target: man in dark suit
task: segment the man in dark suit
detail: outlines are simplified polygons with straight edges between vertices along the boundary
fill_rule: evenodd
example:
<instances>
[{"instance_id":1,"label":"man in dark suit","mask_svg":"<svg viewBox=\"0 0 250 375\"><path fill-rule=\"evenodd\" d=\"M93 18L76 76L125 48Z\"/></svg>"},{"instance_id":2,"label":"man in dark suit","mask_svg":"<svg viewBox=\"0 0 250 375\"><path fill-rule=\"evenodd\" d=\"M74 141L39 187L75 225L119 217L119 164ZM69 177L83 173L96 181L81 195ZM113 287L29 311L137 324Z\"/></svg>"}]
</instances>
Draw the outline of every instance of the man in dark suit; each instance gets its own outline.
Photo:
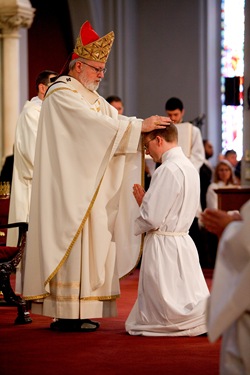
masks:
<instances>
[{"instance_id":1,"label":"man in dark suit","mask_svg":"<svg viewBox=\"0 0 250 375\"><path fill-rule=\"evenodd\" d=\"M213 170L209 160L213 155L213 147L211 143L206 139L203 142L205 153L205 161L201 167L200 168L200 197L202 212L206 207L206 195L208 187L210 184L212 180L212 176Z\"/></svg>"}]
</instances>

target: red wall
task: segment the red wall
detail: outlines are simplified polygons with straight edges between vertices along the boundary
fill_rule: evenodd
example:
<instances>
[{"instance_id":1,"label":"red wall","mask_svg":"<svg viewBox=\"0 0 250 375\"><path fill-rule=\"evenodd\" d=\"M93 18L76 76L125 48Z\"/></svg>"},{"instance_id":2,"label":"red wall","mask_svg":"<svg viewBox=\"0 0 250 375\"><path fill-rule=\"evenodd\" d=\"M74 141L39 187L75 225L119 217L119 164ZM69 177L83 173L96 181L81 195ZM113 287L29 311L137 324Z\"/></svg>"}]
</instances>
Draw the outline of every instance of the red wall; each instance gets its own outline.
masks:
<instances>
[{"instance_id":1,"label":"red wall","mask_svg":"<svg viewBox=\"0 0 250 375\"><path fill-rule=\"evenodd\" d=\"M71 24L67 0L60 0L60 2L49 0L31 0L31 4L36 10L33 23L28 32L28 41L29 87L29 98L36 96L35 81L38 74L42 71L47 69L56 71L59 73L66 61L69 55L72 51L74 47Z\"/></svg>"}]
</instances>

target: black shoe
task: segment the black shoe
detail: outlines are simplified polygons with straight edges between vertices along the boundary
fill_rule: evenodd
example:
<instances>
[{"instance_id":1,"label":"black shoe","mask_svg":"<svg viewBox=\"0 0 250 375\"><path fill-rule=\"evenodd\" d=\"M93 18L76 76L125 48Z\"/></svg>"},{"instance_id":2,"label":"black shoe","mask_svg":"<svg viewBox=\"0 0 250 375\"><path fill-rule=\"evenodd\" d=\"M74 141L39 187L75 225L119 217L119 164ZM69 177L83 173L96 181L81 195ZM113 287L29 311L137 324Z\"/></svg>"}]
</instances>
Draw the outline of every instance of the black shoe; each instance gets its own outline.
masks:
<instances>
[{"instance_id":1,"label":"black shoe","mask_svg":"<svg viewBox=\"0 0 250 375\"><path fill-rule=\"evenodd\" d=\"M71 332L91 332L96 331L99 327L99 323L97 322L92 322L91 320L87 319L82 320L78 319L59 319L51 323L50 328L50 329L54 331Z\"/></svg>"},{"instance_id":2,"label":"black shoe","mask_svg":"<svg viewBox=\"0 0 250 375\"><path fill-rule=\"evenodd\" d=\"M80 321L83 323L88 323L96 326L96 328L99 328L100 327L100 323L99 322L88 319L81 319Z\"/></svg>"},{"instance_id":3,"label":"black shoe","mask_svg":"<svg viewBox=\"0 0 250 375\"><path fill-rule=\"evenodd\" d=\"M80 320L79 332L91 332L95 331L99 328L100 324L97 322L92 321L88 319L83 319L85 320Z\"/></svg>"}]
</instances>

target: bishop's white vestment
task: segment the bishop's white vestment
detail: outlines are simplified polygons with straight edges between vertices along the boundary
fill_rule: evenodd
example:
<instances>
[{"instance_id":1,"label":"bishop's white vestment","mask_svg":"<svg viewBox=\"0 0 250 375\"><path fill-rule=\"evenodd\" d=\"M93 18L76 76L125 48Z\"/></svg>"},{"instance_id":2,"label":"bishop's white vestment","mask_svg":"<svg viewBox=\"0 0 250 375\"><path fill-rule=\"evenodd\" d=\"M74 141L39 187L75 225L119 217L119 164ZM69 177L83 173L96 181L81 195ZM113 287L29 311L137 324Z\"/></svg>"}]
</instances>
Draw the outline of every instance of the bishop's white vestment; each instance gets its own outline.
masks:
<instances>
[{"instance_id":1,"label":"bishop's white vestment","mask_svg":"<svg viewBox=\"0 0 250 375\"><path fill-rule=\"evenodd\" d=\"M193 165L185 156L180 147L175 147L163 154L162 163L153 174L149 188L144 196L140 209L140 214L135 223L135 233L138 235L146 233L139 279L138 294L137 300L128 317L125 324L127 332L132 335L159 336L196 336L206 332L206 305L209 291L200 266L196 247L188 232L195 215L199 203L200 191L199 176Z\"/></svg>"},{"instance_id":2,"label":"bishop's white vestment","mask_svg":"<svg viewBox=\"0 0 250 375\"><path fill-rule=\"evenodd\" d=\"M32 190L29 228L24 277L24 298L33 301L31 311L57 318L78 319L116 316L116 299L120 293L119 278L130 272L136 265L139 258L141 241L133 232L133 225L138 212L138 207L132 196L133 183L141 182L142 169L140 145L142 120L118 115L117 111L95 92L89 91L77 80L68 76L63 76L50 86L43 103L39 121Z\"/></svg>"},{"instance_id":3,"label":"bishop's white vestment","mask_svg":"<svg viewBox=\"0 0 250 375\"><path fill-rule=\"evenodd\" d=\"M232 221L226 228L223 233L219 243L212 286L211 293L208 305L208 336L210 341L215 342L222 334L222 342L220 358L220 375L245 375L250 374L250 199L241 209L242 221Z\"/></svg>"}]
</instances>

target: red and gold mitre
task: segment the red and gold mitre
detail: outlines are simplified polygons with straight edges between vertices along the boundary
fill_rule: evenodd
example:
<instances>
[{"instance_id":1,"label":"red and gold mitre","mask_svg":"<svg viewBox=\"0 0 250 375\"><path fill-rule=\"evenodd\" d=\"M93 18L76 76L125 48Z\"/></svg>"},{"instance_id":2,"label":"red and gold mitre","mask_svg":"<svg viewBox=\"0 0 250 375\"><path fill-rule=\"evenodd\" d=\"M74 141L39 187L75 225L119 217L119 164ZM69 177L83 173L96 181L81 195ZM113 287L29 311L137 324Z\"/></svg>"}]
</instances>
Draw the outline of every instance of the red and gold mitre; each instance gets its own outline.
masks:
<instances>
[{"instance_id":1,"label":"red and gold mitre","mask_svg":"<svg viewBox=\"0 0 250 375\"><path fill-rule=\"evenodd\" d=\"M114 40L114 32L112 31L104 36L100 38L98 34L94 30L88 20L82 26L78 37L76 43L73 55L72 56L72 60L81 57L89 60L106 63Z\"/></svg>"}]
</instances>

